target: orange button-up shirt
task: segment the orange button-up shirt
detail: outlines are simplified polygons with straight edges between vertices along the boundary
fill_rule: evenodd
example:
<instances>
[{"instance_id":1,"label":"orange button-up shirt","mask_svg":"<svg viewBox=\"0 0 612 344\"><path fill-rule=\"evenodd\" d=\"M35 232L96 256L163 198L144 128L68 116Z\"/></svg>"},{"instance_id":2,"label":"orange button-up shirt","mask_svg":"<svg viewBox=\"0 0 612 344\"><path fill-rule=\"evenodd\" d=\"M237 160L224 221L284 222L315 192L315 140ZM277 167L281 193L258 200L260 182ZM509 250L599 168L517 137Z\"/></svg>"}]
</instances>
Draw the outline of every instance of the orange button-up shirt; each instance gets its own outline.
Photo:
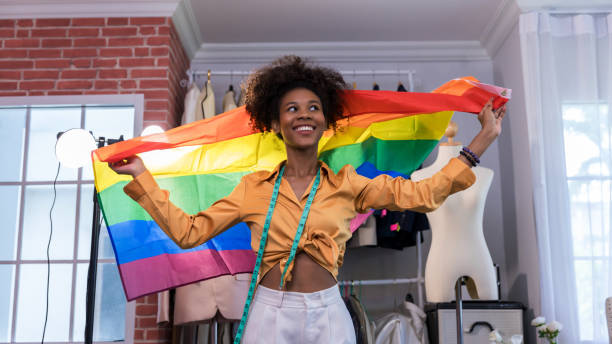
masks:
<instances>
[{"instance_id":1,"label":"orange button-up shirt","mask_svg":"<svg viewBox=\"0 0 612 344\"><path fill-rule=\"evenodd\" d=\"M363 213L370 209L410 210L426 212L436 209L449 195L467 188L474 183L476 177L469 167L458 159L454 158L439 172L430 178L417 182L399 177L395 178L383 175L370 179L357 174L352 166L346 165L336 175L325 163L321 162L321 180L315 195L298 247L298 252L303 251L336 278L338 269L342 264L346 241L352 236L348 225L357 212ZM239 222L245 222L251 230L251 247L257 252L275 180L282 162L272 172L260 171L245 175L230 195L217 201L207 209L194 215L188 214L170 202L168 192L160 189L149 172L142 173L124 187L124 191L147 211L166 234L182 248L191 248L203 243ZM281 181L278 197L269 229L267 243L264 252L259 280L274 266L280 262L280 270L284 271L301 215L314 179L301 198L297 197L286 178ZM293 261L286 271L285 282L291 280Z\"/></svg>"}]
</instances>

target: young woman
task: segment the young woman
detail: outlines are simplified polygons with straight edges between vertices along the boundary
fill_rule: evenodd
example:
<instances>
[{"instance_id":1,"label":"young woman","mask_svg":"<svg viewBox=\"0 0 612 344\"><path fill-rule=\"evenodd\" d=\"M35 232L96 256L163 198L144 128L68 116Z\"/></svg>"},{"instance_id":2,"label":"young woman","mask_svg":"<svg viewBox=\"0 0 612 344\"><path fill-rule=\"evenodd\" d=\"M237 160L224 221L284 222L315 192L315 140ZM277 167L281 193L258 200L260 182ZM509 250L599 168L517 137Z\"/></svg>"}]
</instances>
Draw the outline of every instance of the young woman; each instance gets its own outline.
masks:
<instances>
[{"instance_id":1,"label":"young woman","mask_svg":"<svg viewBox=\"0 0 612 344\"><path fill-rule=\"evenodd\" d=\"M418 182L383 175L372 179L358 175L351 166L345 166L336 174L324 163L318 160L318 143L324 131L333 127L342 116L341 92L348 87L340 74L334 70L309 64L299 57L286 56L255 72L248 82L246 108L256 129L277 134L286 146L287 158L272 171L256 172L245 176L231 194L195 215L186 214L168 200L168 192L160 189L139 158L135 157L110 165L116 173L133 175L134 179L123 190L140 204L179 246L186 248L197 246L239 222L246 222L251 229L253 250L257 251L265 227L269 226L257 290L251 306L243 342L250 343L355 343L355 335L351 319L338 290L336 277L343 260L346 241L352 236L348 225L357 212L364 212L371 208L379 209L433 211L451 194L469 187L476 179L470 168L476 160L473 155L465 154L453 159L432 178ZM491 100L477 116L483 128L466 148L477 157L481 155L500 133L505 106L493 111ZM295 255L290 254L295 241Z\"/></svg>"}]
</instances>

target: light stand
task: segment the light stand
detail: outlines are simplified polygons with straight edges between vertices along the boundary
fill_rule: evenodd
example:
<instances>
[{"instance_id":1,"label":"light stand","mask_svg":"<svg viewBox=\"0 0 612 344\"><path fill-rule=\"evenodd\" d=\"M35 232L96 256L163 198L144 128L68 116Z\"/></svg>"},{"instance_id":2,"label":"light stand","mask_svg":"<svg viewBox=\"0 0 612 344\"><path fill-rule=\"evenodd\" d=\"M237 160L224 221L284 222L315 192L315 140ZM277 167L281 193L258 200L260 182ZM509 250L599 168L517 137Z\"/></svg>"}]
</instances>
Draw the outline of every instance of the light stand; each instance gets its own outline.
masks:
<instances>
[{"instance_id":1,"label":"light stand","mask_svg":"<svg viewBox=\"0 0 612 344\"><path fill-rule=\"evenodd\" d=\"M92 230L90 253L90 257L88 271L86 295L86 320L84 338L85 344L92 344L93 336L93 329L94 319L97 270L99 239L101 226L100 217L100 208L97 194L94 187L93 198L93 207ZM123 140L123 135L121 135L119 139L106 139L100 136L97 140L97 147L99 148L103 147L105 143L112 144Z\"/></svg>"},{"instance_id":2,"label":"light stand","mask_svg":"<svg viewBox=\"0 0 612 344\"><path fill-rule=\"evenodd\" d=\"M91 153L94 149L103 147L106 143L112 144L123 140L123 134L117 139L107 139L104 137L95 138L91 132L78 128L57 133L57 139L55 147L55 153L57 158L63 166L74 168L80 168L91 162ZM90 256L88 271L86 297L86 320L84 338L86 344L92 344L94 318L98 252L100 231L101 226L100 219L100 208L97 194L94 187L93 200L92 235L91 239Z\"/></svg>"}]
</instances>

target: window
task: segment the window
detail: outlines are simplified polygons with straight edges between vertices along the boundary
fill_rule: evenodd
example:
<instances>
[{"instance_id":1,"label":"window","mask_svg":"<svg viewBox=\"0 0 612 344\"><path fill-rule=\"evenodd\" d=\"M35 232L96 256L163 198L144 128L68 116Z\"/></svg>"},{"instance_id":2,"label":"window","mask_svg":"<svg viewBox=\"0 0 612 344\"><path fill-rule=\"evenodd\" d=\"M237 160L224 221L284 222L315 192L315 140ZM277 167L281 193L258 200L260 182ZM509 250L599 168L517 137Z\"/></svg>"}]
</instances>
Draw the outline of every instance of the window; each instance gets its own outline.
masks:
<instances>
[{"instance_id":1,"label":"window","mask_svg":"<svg viewBox=\"0 0 612 344\"><path fill-rule=\"evenodd\" d=\"M0 244L0 337L0 343L39 342L42 338L45 311L47 271L46 253L50 230L49 213L53 197L53 181L59 165L53 152L57 133L73 128L85 128L98 137L117 138L121 135L128 139L141 130L143 95L100 96L0 98L0 146L3 158L3 166L0 170L0 215L3 219ZM56 186L56 201L53 211L53 235L50 247L49 313L44 341L65 343L82 342L84 337L86 284L90 250L94 187L91 165L80 169L60 168ZM103 225L100 238L94 330L94 341L131 341L133 336L134 305L126 303L108 234Z\"/></svg>"},{"instance_id":2,"label":"window","mask_svg":"<svg viewBox=\"0 0 612 344\"><path fill-rule=\"evenodd\" d=\"M612 157L611 153L612 143L612 129L609 109L607 103L565 103L562 108L563 116L567 182L569 192L572 228L573 249L581 340L586 341L594 340L593 334L601 338L607 337L603 301L608 295L610 263L610 241L612 202Z\"/></svg>"}]
</instances>

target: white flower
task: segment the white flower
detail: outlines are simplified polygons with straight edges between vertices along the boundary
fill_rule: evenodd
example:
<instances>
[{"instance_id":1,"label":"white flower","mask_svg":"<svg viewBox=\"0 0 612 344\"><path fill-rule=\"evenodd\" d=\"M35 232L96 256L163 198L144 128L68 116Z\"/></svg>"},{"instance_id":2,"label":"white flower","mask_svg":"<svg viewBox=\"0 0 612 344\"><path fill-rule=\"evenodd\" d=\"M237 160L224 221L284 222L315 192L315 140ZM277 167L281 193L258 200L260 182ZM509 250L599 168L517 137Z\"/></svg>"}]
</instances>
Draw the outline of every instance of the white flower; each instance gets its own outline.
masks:
<instances>
[{"instance_id":1,"label":"white flower","mask_svg":"<svg viewBox=\"0 0 612 344\"><path fill-rule=\"evenodd\" d=\"M545 317L539 316L537 317L531 321L531 326L532 326L538 327L546 323Z\"/></svg>"},{"instance_id":2,"label":"white flower","mask_svg":"<svg viewBox=\"0 0 612 344\"><path fill-rule=\"evenodd\" d=\"M511 343L514 344L522 344L523 342L523 335L512 335L510 339Z\"/></svg>"},{"instance_id":3,"label":"white flower","mask_svg":"<svg viewBox=\"0 0 612 344\"><path fill-rule=\"evenodd\" d=\"M553 321L549 323L546 328L550 331L552 332L557 331L561 331L563 327L562 324L556 321Z\"/></svg>"},{"instance_id":4,"label":"white flower","mask_svg":"<svg viewBox=\"0 0 612 344\"><path fill-rule=\"evenodd\" d=\"M490 342L501 343L502 341L502 337L498 331L499 330L494 330L489 333L489 337L488 338Z\"/></svg>"}]
</instances>

